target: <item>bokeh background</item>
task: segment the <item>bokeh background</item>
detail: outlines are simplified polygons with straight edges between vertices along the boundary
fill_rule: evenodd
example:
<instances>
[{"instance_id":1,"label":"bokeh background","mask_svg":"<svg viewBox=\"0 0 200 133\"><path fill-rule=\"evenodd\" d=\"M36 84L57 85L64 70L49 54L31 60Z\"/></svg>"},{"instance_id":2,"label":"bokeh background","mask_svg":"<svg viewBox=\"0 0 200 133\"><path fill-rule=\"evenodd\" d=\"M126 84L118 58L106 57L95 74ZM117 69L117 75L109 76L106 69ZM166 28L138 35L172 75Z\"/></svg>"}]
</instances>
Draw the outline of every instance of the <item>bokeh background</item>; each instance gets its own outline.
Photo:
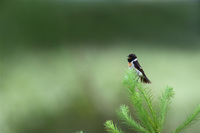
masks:
<instances>
[{"instance_id":1,"label":"bokeh background","mask_svg":"<svg viewBox=\"0 0 200 133\"><path fill-rule=\"evenodd\" d=\"M122 84L125 70L128 68L127 63L126 56L131 53L135 53L138 57L139 61L152 83L146 86L151 88L155 96L155 102L158 103L157 97L167 85L174 87L176 94L166 118L164 132L168 133L177 127L200 101L200 10L198 1L131 1L127 2L117 1L88 1L70 2L63 0L58 1L50 0L35 1L13 0L0 0L0 33L1 55L0 118L0 133L71 133L82 130L88 133L103 133L105 130L103 125L106 120L111 119L123 129L128 132L126 127L121 124L115 113L116 109L122 104L130 105L126 89ZM199 121L189 129L185 131L189 133L200 133Z\"/></svg>"}]
</instances>

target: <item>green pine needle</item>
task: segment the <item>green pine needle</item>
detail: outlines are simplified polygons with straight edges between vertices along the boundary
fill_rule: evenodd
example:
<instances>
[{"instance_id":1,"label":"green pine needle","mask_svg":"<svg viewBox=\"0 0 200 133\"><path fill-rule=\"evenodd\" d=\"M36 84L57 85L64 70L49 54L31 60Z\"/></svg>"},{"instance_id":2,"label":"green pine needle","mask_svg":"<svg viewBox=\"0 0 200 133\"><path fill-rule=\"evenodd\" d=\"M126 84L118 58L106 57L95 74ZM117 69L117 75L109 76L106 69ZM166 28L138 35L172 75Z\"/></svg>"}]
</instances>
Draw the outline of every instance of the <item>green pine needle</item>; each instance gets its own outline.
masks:
<instances>
[{"instance_id":1,"label":"green pine needle","mask_svg":"<svg viewBox=\"0 0 200 133\"><path fill-rule=\"evenodd\" d=\"M160 98L159 98L161 103L160 107L159 118L159 125L160 131L162 131L164 123L165 117L166 114L169 107L169 103L170 104L172 99L175 94L173 90L173 88L167 86L165 90L162 94Z\"/></svg>"},{"instance_id":2,"label":"green pine needle","mask_svg":"<svg viewBox=\"0 0 200 133\"><path fill-rule=\"evenodd\" d=\"M109 120L107 121L106 121L104 125L105 125L106 131L110 133L124 133L121 129L117 128L117 126L113 124L113 121Z\"/></svg>"},{"instance_id":3,"label":"green pine needle","mask_svg":"<svg viewBox=\"0 0 200 133\"><path fill-rule=\"evenodd\" d=\"M142 86L141 82L138 86L139 91L140 89L141 96L142 94L144 101L145 99L145 104L146 104L149 111L148 113L147 111L149 118L150 116L149 121L151 123L151 127L152 126L154 131L157 132L158 129L156 128L158 127L157 124L157 118L154 110L152 105L153 99L151 94L151 90L148 90L146 87L146 89L142 87Z\"/></svg>"},{"instance_id":4,"label":"green pine needle","mask_svg":"<svg viewBox=\"0 0 200 133\"><path fill-rule=\"evenodd\" d=\"M190 114L182 124L181 122L181 125L176 129L175 133L178 133L183 131L187 128L191 126L191 124L199 120L200 116L200 103L196 109L194 109L193 113Z\"/></svg>"},{"instance_id":5,"label":"green pine needle","mask_svg":"<svg viewBox=\"0 0 200 133\"><path fill-rule=\"evenodd\" d=\"M136 75L135 71L131 70L127 70L125 74L125 77L123 82L124 86L126 86L127 87L130 94L134 94L136 91L136 89L138 82L137 83L138 78L137 73Z\"/></svg>"},{"instance_id":6,"label":"green pine needle","mask_svg":"<svg viewBox=\"0 0 200 133\"><path fill-rule=\"evenodd\" d=\"M118 108L117 113L120 119L124 121L122 122L135 130L139 132L149 133L149 132L134 120L131 116L130 114L129 116L129 107L124 105L121 105L119 109Z\"/></svg>"},{"instance_id":7,"label":"green pine needle","mask_svg":"<svg viewBox=\"0 0 200 133\"><path fill-rule=\"evenodd\" d=\"M135 108L136 112L137 112L136 115L140 121L143 126L150 132L156 132L157 130L157 124L156 115L154 110L152 106L152 103L153 99L151 94L151 90L145 89L142 84L142 83L137 81L139 77L138 76L136 72L132 70L128 70L126 73L124 81L124 85L127 87L128 87L130 98L131 98L131 102ZM148 111L149 109L150 111L149 113ZM147 108L146 107L147 104ZM148 110L146 109L148 108Z\"/></svg>"}]
</instances>

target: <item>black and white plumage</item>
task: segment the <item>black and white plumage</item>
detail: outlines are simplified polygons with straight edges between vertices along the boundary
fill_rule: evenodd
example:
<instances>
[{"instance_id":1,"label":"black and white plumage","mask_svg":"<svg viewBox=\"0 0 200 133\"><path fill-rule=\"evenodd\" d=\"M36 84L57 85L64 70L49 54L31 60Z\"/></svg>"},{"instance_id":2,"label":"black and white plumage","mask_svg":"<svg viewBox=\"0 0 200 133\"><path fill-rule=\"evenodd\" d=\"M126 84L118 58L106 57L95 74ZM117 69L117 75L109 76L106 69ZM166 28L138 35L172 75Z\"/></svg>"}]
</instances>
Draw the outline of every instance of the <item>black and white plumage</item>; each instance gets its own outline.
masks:
<instances>
[{"instance_id":1,"label":"black and white plumage","mask_svg":"<svg viewBox=\"0 0 200 133\"><path fill-rule=\"evenodd\" d=\"M151 82L147 77L144 72L137 59L137 56L134 54L129 54L128 57L128 63L129 69L133 69L136 70L136 71L138 74L141 80L141 82L146 83L151 83Z\"/></svg>"}]
</instances>

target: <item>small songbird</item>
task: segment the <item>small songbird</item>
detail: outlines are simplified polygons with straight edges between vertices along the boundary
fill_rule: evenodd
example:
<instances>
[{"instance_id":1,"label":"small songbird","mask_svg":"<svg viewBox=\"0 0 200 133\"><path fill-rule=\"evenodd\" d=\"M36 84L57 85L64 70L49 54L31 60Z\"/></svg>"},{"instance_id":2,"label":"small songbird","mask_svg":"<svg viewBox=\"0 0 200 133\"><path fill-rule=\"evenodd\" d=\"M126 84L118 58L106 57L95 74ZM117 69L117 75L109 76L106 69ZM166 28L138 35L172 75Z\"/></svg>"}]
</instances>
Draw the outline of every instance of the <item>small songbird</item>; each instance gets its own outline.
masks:
<instances>
[{"instance_id":1,"label":"small songbird","mask_svg":"<svg viewBox=\"0 0 200 133\"><path fill-rule=\"evenodd\" d=\"M141 80L141 82L146 83L151 83L151 82L147 77L144 72L137 59L137 56L134 54L129 54L128 57L128 63L129 69L133 69L136 70L136 71L139 76Z\"/></svg>"}]
</instances>

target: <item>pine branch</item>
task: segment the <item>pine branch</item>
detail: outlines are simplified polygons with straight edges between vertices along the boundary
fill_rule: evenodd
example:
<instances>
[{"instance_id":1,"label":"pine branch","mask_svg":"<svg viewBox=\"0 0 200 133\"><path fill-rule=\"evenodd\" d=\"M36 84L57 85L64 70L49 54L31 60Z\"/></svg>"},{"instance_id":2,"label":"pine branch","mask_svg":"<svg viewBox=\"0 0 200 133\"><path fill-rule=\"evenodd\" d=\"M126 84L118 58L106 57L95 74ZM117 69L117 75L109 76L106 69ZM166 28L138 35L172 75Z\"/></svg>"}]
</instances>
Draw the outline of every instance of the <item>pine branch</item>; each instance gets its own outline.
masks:
<instances>
[{"instance_id":1,"label":"pine branch","mask_svg":"<svg viewBox=\"0 0 200 133\"><path fill-rule=\"evenodd\" d=\"M164 94L163 92L160 98L159 98L161 102L159 116L159 126L161 132L164 124L165 118L165 116L169 107L169 105L171 102L172 98L175 94L173 90L173 88L167 86L164 92Z\"/></svg>"},{"instance_id":2,"label":"pine branch","mask_svg":"<svg viewBox=\"0 0 200 133\"><path fill-rule=\"evenodd\" d=\"M148 114L148 112L146 108L145 108L143 104L143 100L140 93L138 91L133 97L132 95L131 102L133 105L136 112L136 118L137 116L140 121L143 127L145 127L149 132L153 132L154 131L153 128L153 122Z\"/></svg>"},{"instance_id":3,"label":"pine branch","mask_svg":"<svg viewBox=\"0 0 200 133\"><path fill-rule=\"evenodd\" d=\"M131 95L135 94L137 85L138 84L137 81L138 77L134 71L132 70L127 70L125 76L123 83L125 87L126 86L127 87L130 95Z\"/></svg>"},{"instance_id":4,"label":"pine branch","mask_svg":"<svg viewBox=\"0 0 200 133\"><path fill-rule=\"evenodd\" d=\"M125 133L120 129L118 129L116 125L113 124L113 121L109 120L107 121L106 121L104 125L105 125L106 129L107 132L112 133Z\"/></svg>"},{"instance_id":5,"label":"pine branch","mask_svg":"<svg viewBox=\"0 0 200 133\"><path fill-rule=\"evenodd\" d=\"M153 103L153 97L150 89L144 88L142 83L137 81L138 77L136 73L132 70L128 70L125 76L124 82L123 82L126 87L128 88L129 96L131 102L134 108L135 112L135 116L138 118L139 122L137 122L133 119L129 113L129 109L128 106L122 105L117 111L117 113L120 118L123 122L125 124L137 131L139 132L148 133L158 133L162 132L166 114L173 97L175 93L174 94L173 88L167 86L165 90L162 94L160 98L159 96L160 101L159 112L155 112L155 111L152 105ZM176 130L175 133L181 132L182 131L188 127L194 122L200 119L200 104L197 108ZM115 126L111 120L110 120L105 123L105 124L107 131L111 133L123 133L121 129L118 129L116 125Z\"/></svg>"},{"instance_id":6,"label":"pine branch","mask_svg":"<svg viewBox=\"0 0 200 133\"><path fill-rule=\"evenodd\" d=\"M147 89L145 89L143 88L141 83L138 84L138 89L139 89L142 95L145 100L150 111L150 114L153 118L153 123L151 120L151 124L153 127L155 132L159 132L156 130L158 130L157 119L155 112L152 106L152 103L153 99L151 94L151 90L150 89L147 93Z\"/></svg>"},{"instance_id":7,"label":"pine branch","mask_svg":"<svg viewBox=\"0 0 200 133\"><path fill-rule=\"evenodd\" d=\"M143 98L148 102L148 105L152 107L150 104L151 103L146 94L146 93L142 87L142 84L137 81L138 77L139 78L135 72L136 71L130 70L129 69L126 73L124 81L124 85L128 87L130 97L131 101L131 102L135 108L134 108L136 111L137 112L136 115L140 121L143 127L144 127L150 132L156 132L155 129L152 128L156 126L155 125L150 116L147 110L144 105Z\"/></svg>"},{"instance_id":8,"label":"pine branch","mask_svg":"<svg viewBox=\"0 0 200 133\"><path fill-rule=\"evenodd\" d=\"M200 103L197 108L193 111L193 113L189 115L183 123L176 129L175 133L181 132L185 130L187 128L191 126L191 124L199 120L200 116Z\"/></svg>"},{"instance_id":9,"label":"pine branch","mask_svg":"<svg viewBox=\"0 0 200 133\"><path fill-rule=\"evenodd\" d=\"M129 113L129 107L124 105L121 105L119 109L118 108L117 113L120 119L124 121L122 122L127 125L137 131L145 133L149 133L149 132L134 120L131 116L132 115L127 114Z\"/></svg>"}]
</instances>

